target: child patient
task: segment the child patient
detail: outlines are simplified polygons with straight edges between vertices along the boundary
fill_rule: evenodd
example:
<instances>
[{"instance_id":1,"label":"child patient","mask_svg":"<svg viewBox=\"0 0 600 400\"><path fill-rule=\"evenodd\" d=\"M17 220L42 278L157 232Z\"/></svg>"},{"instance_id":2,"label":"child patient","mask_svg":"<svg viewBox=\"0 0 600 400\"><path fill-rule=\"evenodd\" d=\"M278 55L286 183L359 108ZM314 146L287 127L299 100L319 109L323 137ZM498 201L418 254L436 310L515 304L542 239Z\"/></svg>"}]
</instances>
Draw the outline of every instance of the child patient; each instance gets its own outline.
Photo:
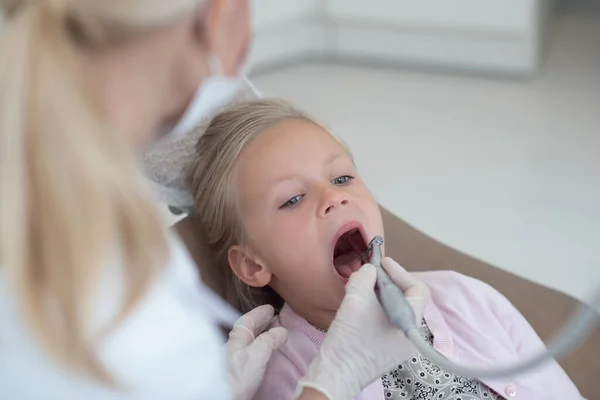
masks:
<instances>
[{"instance_id":1,"label":"child patient","mask_svg":"<svg viewBox=\"0 0 600 400\"><path fill-rule=\"evenodd\" d=\"M214 263L204 272L226 299L244 313L261 304L272 304L279 312L272 325L288 328L289 340L271 359L256 399L292 399L297 384L316 355L344 295L344 287L351 273L362 266L361 256L374 235L384 236L382 220L378 205L357 172L349 150L319 125L287 103L270 100L260 100L241 104L218 115L197 144L198 157L191 179L199 220L206 236ZM484 283L450 271L438 271L413 274L431 289L431 301L425 310L421 329L423 337L447 359L465 365L485 368L513 363L541 350L544 345L520 313L500 294ZM475 380L446 373L420 355L407 360L365 389L357 399L485 399L568 400L581 398L576 388L557 363L553 362L529 373L508 379Z\"/></svg>"}]
</instances>

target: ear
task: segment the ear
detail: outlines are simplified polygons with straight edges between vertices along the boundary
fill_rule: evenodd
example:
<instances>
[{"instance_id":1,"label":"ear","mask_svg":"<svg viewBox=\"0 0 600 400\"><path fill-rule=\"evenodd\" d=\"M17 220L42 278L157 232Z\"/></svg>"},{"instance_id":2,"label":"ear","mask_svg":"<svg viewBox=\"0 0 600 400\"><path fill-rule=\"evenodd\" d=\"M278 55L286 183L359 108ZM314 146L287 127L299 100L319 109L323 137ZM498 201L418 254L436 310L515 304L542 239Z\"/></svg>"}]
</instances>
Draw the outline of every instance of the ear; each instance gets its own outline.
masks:
<instances>
[{"instance_id":1,"label":"ear","mask_svg":"<svg viewBox=\"0 0 600 400\"><path fill-rule=\"evenodd\" d=\"M236 245L231 247L228 251L228 258L231 269L238 278L248 285L254 287L264 287L270 283L272 276L271 271L266 267L262 263L247 246Z\"/></svg>"},{"instance_id":2,"label":"ear","mask_svg":"<svg viewBox=\"0 0 600 400\"><path fill-rule=\"evenodd\" d=\"M238 74L239 70L245 59L251 39L249 0L210 0L199 11L198 21L201 21L197 30L200 34L199 38L203 44L220 62L221 73L227 76L234 76Z\"/></svg>"},{"instance_id":3,"label":"ear","mask_svg":"<svg viewBox=\"0 0 600 400\"><path fill-rule=\"evenodd\" d=\"M198 9L195 18L197 22L197 31L201 40L208 49L213 49L217 47L219 36L219 29L221 28L225 13L227 12L228 0L210 0Z\"/></svg>"}]
</instances>

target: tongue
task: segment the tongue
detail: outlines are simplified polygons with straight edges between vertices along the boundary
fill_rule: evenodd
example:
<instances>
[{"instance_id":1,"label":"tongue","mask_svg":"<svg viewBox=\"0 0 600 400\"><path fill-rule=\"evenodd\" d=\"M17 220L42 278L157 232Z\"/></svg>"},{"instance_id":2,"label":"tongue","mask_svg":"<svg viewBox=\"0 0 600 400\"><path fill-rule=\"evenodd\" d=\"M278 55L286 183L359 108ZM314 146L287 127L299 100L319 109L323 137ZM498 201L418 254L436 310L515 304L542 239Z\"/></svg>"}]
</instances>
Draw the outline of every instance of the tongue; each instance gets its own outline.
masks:
<instances>
[{"instance_id":1,"label":"tongue","mask_svg":"<svg viewBox=\"0 0 600 400\"><path fill-rule=\"evenodd\" d=\"M352 273L360 269L361 265L360 257L358 253L354 251L350 251L339 256L335 258L333 262L335 268L339 275L345 278L349 278Z\"/></svg>"}]
</instances>

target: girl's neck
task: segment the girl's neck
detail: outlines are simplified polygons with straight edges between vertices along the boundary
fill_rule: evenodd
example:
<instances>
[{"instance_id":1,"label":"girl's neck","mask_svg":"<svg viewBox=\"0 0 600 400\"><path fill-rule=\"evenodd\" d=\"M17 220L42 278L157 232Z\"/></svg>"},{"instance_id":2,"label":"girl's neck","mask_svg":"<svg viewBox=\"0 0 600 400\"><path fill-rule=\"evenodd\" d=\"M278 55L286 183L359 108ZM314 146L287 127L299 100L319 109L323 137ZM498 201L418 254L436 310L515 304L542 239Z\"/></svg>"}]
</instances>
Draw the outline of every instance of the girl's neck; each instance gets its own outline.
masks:
<instances>
[{"instance_id":1,"label":"girl's neck","mask_svg":"<svg viewBox=\"0 0 600 400\"><path fill-rule=\"evenodd\" d=\"M335 317L336 313L335 311L317 310L308 310L303 307L288 303L288 304L296 314L303 318L310 324L319 330L327 332L331 324Z\"/></svg>"}]
</instances>

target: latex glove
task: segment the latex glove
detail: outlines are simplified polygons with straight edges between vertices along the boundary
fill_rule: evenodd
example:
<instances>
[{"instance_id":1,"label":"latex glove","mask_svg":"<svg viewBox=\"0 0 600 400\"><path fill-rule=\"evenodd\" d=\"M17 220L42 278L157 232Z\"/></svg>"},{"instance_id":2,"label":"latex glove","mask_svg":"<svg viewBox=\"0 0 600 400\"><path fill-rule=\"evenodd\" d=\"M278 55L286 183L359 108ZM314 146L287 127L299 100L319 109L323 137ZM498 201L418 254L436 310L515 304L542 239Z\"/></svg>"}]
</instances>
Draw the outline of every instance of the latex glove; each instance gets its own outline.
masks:
<instances>
[{"instance_id":1,"label":"latex glove","mask_svg":"<svg viewBox=\"0 0 600 400\"><path fill-rule=\"evenodd\" d=\"M267 364L273 352L282 346L287 341L287 330L281 327L273 328L264 333L274 315L274 309L269 304L254 309L238 319L229 335L229 339L225 346L228 365L229 381L232 392L233 400L248 400L252 398L258 389L266 371Z\"/></svg>"},{"instance_id":2,"label":"latex glove","mask_svg":"<svg viewBox=\"0 0 600 400\"><path fill-rule=\"evenodd\" d=\"M401 330L394 326L384 312L375 295L376 269L372 264L366 264L358 271L352 274L346 288L346 294L316 358L311 364L305 377L299 382L296 395L298 397L304 388L311 388L321 393L331 400L348 400L354 398L367 386L396 366L415 355L417 351ZM393 282L402 289L408 301L413 308L419 323L430 298L430 294L427 287L389 257L382 261L382 265L388 273Z\"/></svg>"},{"instance_id":3,"label":"latex glove","mask_svg":"<svg viewBox=\"0 0 600 400\"><path fill-rule=\"evenodd\" d=\"M423 317L424 311L429 303L430 299L430 292L428 287L417 279L390 257L387 257L382 260L382 265L395 285L399 287L404 293L406 299L413 309L415 313L417 327L419 327Z\"/></svg>"}]
</instances>

